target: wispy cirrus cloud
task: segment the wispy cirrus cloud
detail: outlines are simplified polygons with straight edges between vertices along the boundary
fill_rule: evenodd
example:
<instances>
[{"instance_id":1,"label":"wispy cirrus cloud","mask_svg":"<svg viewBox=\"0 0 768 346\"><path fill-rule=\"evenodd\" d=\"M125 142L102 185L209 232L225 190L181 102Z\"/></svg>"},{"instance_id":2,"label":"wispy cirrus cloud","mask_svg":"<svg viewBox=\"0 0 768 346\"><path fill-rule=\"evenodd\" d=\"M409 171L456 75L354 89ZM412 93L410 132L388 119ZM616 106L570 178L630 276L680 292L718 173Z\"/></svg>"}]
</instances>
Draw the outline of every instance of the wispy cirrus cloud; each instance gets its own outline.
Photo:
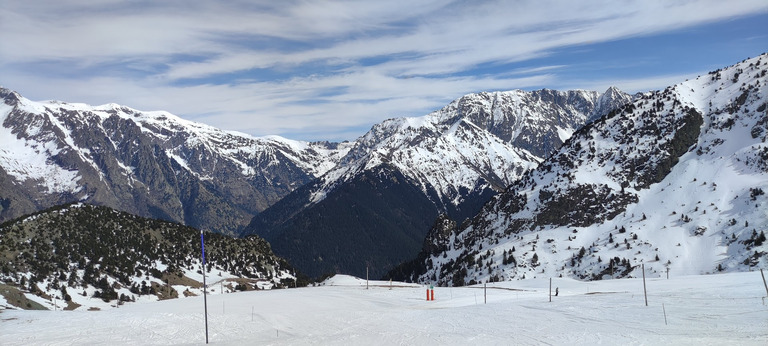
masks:
<instances>
[{"instance_id":1,"label":"wispy cirrus cloud","mask_svg":"<svg viewBox=\"0 0 768 346\"><path fill-rule=\"evenodd\" d=\"M29 97L95 103L117 102L141 109L164 109L187 118L256 135L279 134L299 139L354 139L374 123L390 117L425 114L468 92L520 88L589 88L610 85L658 88L671 79L703 70L713 61L700 57L685 70L671 71L659 69L666 59L687 59L686 46L733 42L741 33L706 28L728 22L745 31L756 26L757 18L767 18L768 6L764 1L748 0L731 2L715 1L569 1L284 1L280 2L138 1L5 1L0 8L0 83ZM753 32L743 32L744 41L731 54L755 53L767 46L766 37ZM628 66L645 58L630 48L633 42L648 49L646 56L658 56L659 61L636 63L632 74ZM677 45L665 41L671 35L685 35ZM732 59L731 55L720 52L706 58ZM579 47L587 47L590 54L578 53ZM604 68L611 63L625 68Z\"/></svg>"}]
</instances>

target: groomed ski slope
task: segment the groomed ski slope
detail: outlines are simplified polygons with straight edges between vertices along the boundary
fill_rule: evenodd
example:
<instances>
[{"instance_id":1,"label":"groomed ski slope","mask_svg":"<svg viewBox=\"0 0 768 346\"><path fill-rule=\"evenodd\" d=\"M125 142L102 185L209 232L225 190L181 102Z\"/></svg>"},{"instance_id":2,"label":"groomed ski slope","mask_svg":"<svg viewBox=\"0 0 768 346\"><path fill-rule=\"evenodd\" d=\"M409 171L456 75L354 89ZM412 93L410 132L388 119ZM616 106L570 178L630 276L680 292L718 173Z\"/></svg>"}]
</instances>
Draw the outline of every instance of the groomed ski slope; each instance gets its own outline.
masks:
<instances>
[{"instance_id":1,"label":"groomed ski slope","mask_svg":"<svg viewBox=\"0 0 768 346\"><path fill-rule=\"evenodd\" d=\"M426 287L399 283L372 281L368 290L364 280L345 276L332 277L320 287L208 295L209 341L211 345L286 345L290 344L349 345L465 345L469 344L516 345L548 344L559 345L625 345L629 344L720 345L768 345L768 300L759 271L728 274L647 279L648 307L645 303L642 278L585 282L559 278L553 279L553 292L556 286L560 293L549 302L549 279L537 279L488 284L486 305L482 286L455 288L435 288L435 301L426 301ZM165 301L127 304L119 308L100 311L36 311L0 310L0 333L3 345L92 345L205 344L203 296Z\"/></svg>"}]
</instances>

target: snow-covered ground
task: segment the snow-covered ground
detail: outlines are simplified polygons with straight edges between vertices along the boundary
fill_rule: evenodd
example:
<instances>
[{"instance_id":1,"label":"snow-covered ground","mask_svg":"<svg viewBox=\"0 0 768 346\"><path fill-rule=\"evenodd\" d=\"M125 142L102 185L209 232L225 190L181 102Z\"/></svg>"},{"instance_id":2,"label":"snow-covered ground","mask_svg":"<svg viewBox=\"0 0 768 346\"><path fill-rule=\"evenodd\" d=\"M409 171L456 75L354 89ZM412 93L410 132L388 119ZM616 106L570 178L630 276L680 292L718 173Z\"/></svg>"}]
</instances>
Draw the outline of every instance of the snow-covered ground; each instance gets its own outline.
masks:
<instances>
[{"instance_id":1,"label":"snow-covered ground","mask_svg":"<svg viewBox=\"0 0 768 346\"><path fill-rule=\"evenodd\" d=\"M338 275L319 287L208 295L209 343L218 345L273 344L407 345L486 344L554 344L561 345L590 344L759 345L768 345L768 302L760 272L647 279L648 307L645 303L642 278L586 282L557 278L551 281L560 293L549 302L549 279L535 279L488 284L486 304L482 286L455 288L435 287L435 301L426 301L426 288L422 286L372 281L368 290L364 280ZM0 333L3 345L24 345L103 344L118 345L163 344L205 344L203 296L155 302L128 303L120 308L98 311L36 311L0 310Z\"/></svg>"}]
</instances>

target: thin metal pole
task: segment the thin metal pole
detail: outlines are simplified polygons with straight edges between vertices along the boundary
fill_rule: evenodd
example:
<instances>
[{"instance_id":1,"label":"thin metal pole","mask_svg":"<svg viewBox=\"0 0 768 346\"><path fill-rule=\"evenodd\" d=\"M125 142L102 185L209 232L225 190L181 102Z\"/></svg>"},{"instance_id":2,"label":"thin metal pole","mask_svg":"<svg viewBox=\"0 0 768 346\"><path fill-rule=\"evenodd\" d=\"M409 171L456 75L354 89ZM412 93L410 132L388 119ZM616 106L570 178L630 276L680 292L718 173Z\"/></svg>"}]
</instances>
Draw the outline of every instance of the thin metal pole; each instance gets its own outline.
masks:
<instances>
[{"instance_id":1,"label":"thin metal pole","mask_svg":"<svg viewBox=\"0 0 768 346\"><path fill-rule=\"evenodd\" d=\"M484 304L487 304L487 283L484 283Z\"/></svg>"},{"instance_id":2,"label":"thin metal pole","mask_svg":"<svg viewBox=\"0 0 768 346\"><path fill-rule=\"evenodd\" d=\"M553 301L552 300L552 278L550 278L549 281L549 302Z\"/></svg>"},{"instance_id":3,"label":"thin metal pole","mask_svg":"<svg viewBox=\"0 0 768 346\"><path fill-rule=\"evenodd\" d=\"M766 283L766 281L763 271L763 269L760 269L762 278L763 280L766 291L767 296L768 294L768 283Z\"/></svg>"},{"instance_id":4,"label":"thin metal pole","mask_svg":"<svg viewBox=\"0 0 768 346\"><path fill-rule=\"evenodd\" d=\"M643 280L644 293L645 301L645 305L648 306L647 294L646 285L645 275L644 264L642 264L641 267L642 268Z\"/></svg>"},{"instance_id":5,"label":"thin metal pole","mask_svg":"<svg viewBox=\"0 0 768 346\"><path fill-rule=\"evenodd\" d=\"M208 330L207 307L207 289L205 271L205 260L204 241L204 237L202 229L200 233L201 237L202 261L203 284L204 298L204 304L205 322L205 326L206 344L208 344Z\"/></svg>"},{"instance_id":6,"label":"thin metal pole","mask_svg":"<svg viewBox=\"0 0 768 346\"><path fill-rule=\"evenodd\" d=\"M614 279L614 265L615 265L613 260L611 260L611 279Z\"/></svg>"}]
</instances>

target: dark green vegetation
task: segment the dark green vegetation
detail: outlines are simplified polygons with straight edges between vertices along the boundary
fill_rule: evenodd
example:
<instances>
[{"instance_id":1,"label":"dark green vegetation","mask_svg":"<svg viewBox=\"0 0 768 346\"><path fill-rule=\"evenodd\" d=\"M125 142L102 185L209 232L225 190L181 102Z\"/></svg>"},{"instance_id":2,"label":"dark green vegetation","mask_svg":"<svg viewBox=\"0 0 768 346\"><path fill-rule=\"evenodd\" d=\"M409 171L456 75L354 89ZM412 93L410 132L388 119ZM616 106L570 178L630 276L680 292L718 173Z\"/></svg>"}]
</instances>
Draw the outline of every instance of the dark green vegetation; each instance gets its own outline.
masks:
<instances>
[{"instance_id":1,"label":"dark green vegetation","mask_svg":"<svg viewBox=\"0 0 768 346\"><path fill-rule=\"evenodd\" d=\"M428 232L424 240L421 250L418 254L415 259L402 263L390 270L383 279L407 282L417 282L419 277L427 273L427 268L433 266L430 256L444 252L449 249L450 238L457 228L456 222L450 219L447 215L444 214L439 216Z\"/></svg>"},{"instance_id":2,"label":"dark green vegetation","mask_svg":"<svg viewBox=\"0 0 768 346\"><path fill-rule=\"evenodd\" d=\"M370 269L369 274L370 278L379 278L398 263L416 256L431 223L438 215L437 208L418 188L397 171L383 165L357 176L350 182L341 185L328 194L325 199L295 214L292 204L308 200L307 195L311 189L311 185L299 188L296 199L286 198L255 218L246 231L251 234L258 234L270 242L276 254L286 258L304 273L312 277L330 273L342 273L365 277L367 265Z\"/></svg>"},{"instance_id":3,"label":"dark green vegetation","mask_svg":"<svg viewBox=\"0 0 768 346\"><path fill-rule=\"evenodd\" d=\"M162 298L175 297L165 284L200 285L184 277L184 271L200 273L201 250L200 231L190 227L164 221L143 218L104 207L76 204L57 207L4 223L0 227L0 280L39 295L56 291L61 299L69 301L74 294L80 294L89 288L95 288L92 295L105 301L130 299L117 292L123 287L135 295L154 294ZM219 234L205 233L206 271L214 277L223 271L241 277L274 282L278 287L293 285L292 270L286 261L273 255L268 243L259 237L233 238Z\"/></svg>"}]
</instances>

